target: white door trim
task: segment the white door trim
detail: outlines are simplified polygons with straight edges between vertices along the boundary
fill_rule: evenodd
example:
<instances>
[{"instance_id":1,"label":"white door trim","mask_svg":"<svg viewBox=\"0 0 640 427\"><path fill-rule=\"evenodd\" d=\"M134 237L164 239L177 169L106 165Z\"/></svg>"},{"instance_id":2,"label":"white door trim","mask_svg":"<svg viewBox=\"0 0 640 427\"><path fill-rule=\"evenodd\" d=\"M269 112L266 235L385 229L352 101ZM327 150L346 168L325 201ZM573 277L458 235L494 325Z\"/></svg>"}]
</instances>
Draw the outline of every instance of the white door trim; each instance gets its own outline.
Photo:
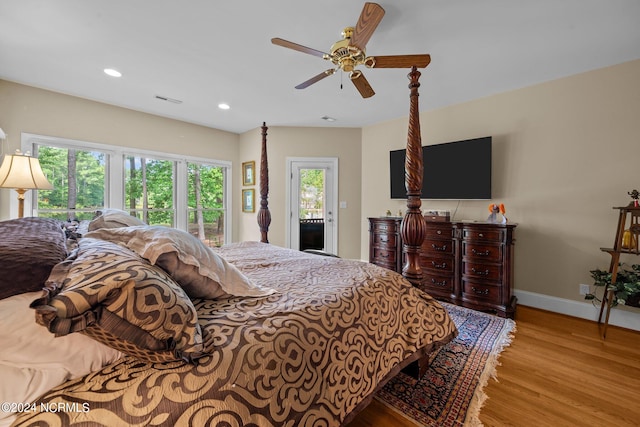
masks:
<instances>
[{"instance_id":1,"label":"white door trim","mask_svg":"<svg viewBox=\"0 0 640 427\"><path fill-rule=\"evenodd\" d=\"M326 209L333 211L330 240L333 247L325 248L326 251L337 255L338 249L338 185L339 181L338 170L338 157L286 157L286 203L285 226L285 239L287 248L297 247L297 245L292 245L291 223L293 219L292 192L292 188L294 164L300 164L310 168L327 169L331 171L332 177L332 182L330 190L332 194L327 200Z\"/></svg>"}]
</instances>

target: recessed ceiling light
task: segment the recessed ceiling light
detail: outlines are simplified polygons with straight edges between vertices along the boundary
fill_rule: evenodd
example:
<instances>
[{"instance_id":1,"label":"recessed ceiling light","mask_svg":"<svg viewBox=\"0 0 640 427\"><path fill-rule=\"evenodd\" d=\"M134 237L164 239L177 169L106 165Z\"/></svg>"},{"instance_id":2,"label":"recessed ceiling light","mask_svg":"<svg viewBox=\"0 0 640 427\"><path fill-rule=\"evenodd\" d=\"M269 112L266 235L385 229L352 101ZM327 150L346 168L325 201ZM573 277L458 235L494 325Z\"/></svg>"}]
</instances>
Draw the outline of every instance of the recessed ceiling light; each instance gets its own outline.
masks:
<instances>
[{"instance_id":1,"label":"recessed ceiling light","mask_svg":"<svg viewBox=\"0 0 640 427\"><path fill-rule=\"evenodd\" d=\"M335 122L336 120L335 118L328 116L325 116L321 117L321 119L329 122Z\"/></svg>"},{"instance_id":2,"label":"recessed ceiling light","mask_svg":"<svg viewBox=\"0 0 640 427\"><path fill-rule=\"evenodd\" d=\"M122 75L120 72L114 69L109 68L105 68L107 69L104 69L104 73L110 76L115 77L121 77Z\"/></svg>"},{"instance_id":3,"label":"recessed ceiling light","mask_svg":"<svg viewBox=\"0 0 640 427\"><path fill-rule=\"evenodd\" d=\"M219 105L218 103L218 108L223 110L227 110L231 108L230 107L228 104L224 103L220 103Z\"/></svg>"}]
</instances>

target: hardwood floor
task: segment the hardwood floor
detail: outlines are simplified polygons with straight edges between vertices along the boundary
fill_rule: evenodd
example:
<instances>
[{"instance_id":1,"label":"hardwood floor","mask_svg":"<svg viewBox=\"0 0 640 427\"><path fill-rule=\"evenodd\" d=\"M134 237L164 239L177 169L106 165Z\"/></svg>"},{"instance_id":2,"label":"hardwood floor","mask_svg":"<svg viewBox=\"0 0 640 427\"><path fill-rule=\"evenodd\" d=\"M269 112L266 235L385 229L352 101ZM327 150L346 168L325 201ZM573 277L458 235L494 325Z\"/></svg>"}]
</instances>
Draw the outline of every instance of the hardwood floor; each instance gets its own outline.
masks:
<instances>
[{"instance_id":1,"label":"hardwood floor","mask_svg":"<svg viewBox=\"0 0 640 427\"><path fill-rule=\"evenodd\" d=\"M495 426L551 427L572 426L640 426L640 332L609 326L605 341L600 338L599 327L595 322L575 318L518 305L516 316L517 333L511 345L503 351L499 359L500 365L497 370L497 381L491 379L484 391L489 395L479 417L486 427ZM372 404L356 417L349 427L416 427L375 400Z\"/></svg>"}]
</instances>

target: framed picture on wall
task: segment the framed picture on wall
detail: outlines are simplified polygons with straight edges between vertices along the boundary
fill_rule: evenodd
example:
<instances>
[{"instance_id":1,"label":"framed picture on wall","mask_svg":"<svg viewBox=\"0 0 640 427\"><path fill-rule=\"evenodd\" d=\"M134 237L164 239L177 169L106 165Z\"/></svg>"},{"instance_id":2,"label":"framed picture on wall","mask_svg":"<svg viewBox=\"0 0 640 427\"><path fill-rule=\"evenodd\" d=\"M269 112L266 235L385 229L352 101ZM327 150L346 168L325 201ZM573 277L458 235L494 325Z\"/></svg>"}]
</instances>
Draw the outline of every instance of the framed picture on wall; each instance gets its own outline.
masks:
<instances>
[{"instance_id":1,"label":"framed picture on wall","mask_svg":"<svg viewBox=\"0 0 640 427\"><path fill-rule=\"evenodd\" d=\"M242 189L243 212L254 212L255 210L255 198L254 189Z\"/></svg>"},{"instance_id":2,"label":"framed picture on wall","mask_svg":"<svg viewBox=\"0 0 640 427\"><path fill-rule=\"evenodd\" d=\"M242 163L243 179L243 185L246 186L255 185L255 161L251 161Z\"/></svg>"}]
</instances>

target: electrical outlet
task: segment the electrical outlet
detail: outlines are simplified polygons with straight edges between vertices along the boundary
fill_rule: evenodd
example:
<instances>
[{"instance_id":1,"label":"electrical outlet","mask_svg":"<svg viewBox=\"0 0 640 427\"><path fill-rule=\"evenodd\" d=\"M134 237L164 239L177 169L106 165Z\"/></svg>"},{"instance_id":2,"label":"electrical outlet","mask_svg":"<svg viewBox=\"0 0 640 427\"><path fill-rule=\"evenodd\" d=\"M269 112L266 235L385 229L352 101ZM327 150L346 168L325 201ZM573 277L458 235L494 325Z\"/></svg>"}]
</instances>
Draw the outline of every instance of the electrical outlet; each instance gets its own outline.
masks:
<instances>
[{"instance_id":1,"label":"electrical outlet","mask_svg":"<svg viewBox=\"0 0 640 427\"><path fill-rule=\"evenodd\" d=\"M586 284L579 284L579 291L580 295L586 295L590 293L590 285Z\"/></svg>"}]
</instances>

